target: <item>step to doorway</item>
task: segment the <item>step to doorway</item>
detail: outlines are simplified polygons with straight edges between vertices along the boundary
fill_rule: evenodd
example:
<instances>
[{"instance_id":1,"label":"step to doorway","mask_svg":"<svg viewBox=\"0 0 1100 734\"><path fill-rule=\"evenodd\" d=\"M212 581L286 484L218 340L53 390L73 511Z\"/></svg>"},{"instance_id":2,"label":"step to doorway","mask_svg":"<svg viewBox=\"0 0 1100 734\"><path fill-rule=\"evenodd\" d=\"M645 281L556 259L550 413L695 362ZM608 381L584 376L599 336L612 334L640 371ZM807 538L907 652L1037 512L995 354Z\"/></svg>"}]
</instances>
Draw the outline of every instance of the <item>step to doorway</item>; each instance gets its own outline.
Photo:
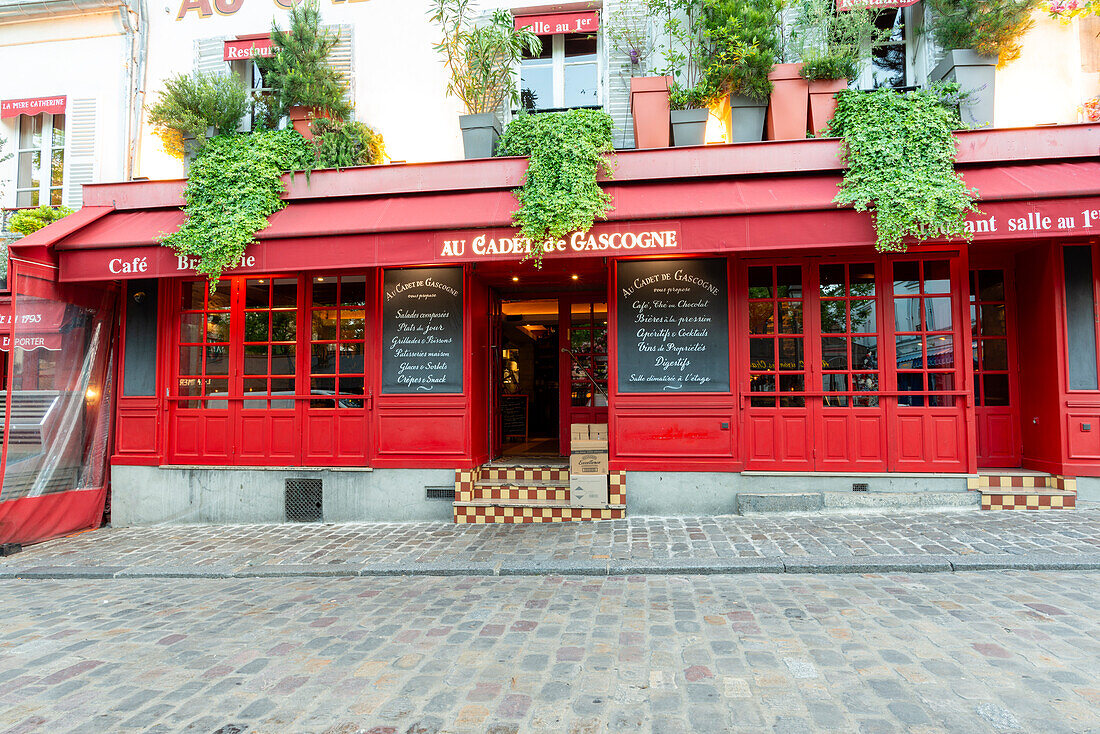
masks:
<instances>
[{"instance_id":1,"label":"step to doorway","mask_svg":"<svg viewBox=\"0 0 1100 734\"><path fill-rule=\"evenodd\" d=\"M1072 509L1076 507L1077 479L1073 477L1021 470L985 470L977 476L968 478L968 488L981 494L981 509L986 510L1003 510L1020 509L1035 510Z\"/></svg>"},{"instance_id":2,"label":"step to doorway","mask_svg":"<svg viewBox=\"0 0 1100 734\"><path fill-rule=\"evenodd\" d=\"M970 492L879 492L825 491L821 492L770 492L752 493L738 492L737 497L737 510L740 515L801 512L918 510L937 511L978 509L980 504L978 496Z\"/></svg>"},{"instance_id":3,"label":"step to doorway","mask_svg":"<svg viewBox=\"0 0 1100 734\"><path fill-rule=\"evenodd\" d=\"M599 506L583 507L572 504L569 486L570 477L568 469L557 466L490 465L471 470L456 470L454 522L482 524L493 523L531 523L619 519L625 518L625 471L611 471L608 476L608 503Z\"/></svg>"},{"instance_id":4,"label":"step to doorway","mask_svg":"<svg viewBox=\"0 0 1100 734\"><path fill-rule=\"evenodd\" d=\"M982 471L976 476L968 476L968 489L975 490L981 490L1002 488L1016 491L1024 489L1045 489L1075 492L1077 488L1077 482L1076 477L1046 474L1039 472L1005 470L1003 471Z\"/></svg>"}]
</instances>

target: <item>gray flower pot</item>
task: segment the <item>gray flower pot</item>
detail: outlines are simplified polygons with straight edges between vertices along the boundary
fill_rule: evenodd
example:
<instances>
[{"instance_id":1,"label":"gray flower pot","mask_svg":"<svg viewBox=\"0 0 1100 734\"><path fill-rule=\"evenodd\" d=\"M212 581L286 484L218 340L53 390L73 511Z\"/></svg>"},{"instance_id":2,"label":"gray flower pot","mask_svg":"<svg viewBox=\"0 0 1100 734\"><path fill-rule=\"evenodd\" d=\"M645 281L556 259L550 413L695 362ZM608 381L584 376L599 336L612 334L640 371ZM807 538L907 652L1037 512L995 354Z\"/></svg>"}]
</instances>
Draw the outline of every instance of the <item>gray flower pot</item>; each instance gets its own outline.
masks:
<instances>
[{"instance_id":1,"label":"gray flower pot","mask_svg":"<svg viewBox=\"0 0 1100 734\"><path fill-rule=\"evenodd\" d=\"M731 94L729 98L731 113L731 120L729 130L729 142L752 142L764 140L764 126L768 104L767 100L760 101L747 96Z\"/></svg>"},{"instance_id":2,"label":"gray flower pot","mask_svg":"<svg viewBox=\"0 0 1100 734\"><path fill-rule=\"evenodd\" d=\"M706 125L709 118L709 110L704 108L681 110L671 110L670 115L673 143L675 147L703 145L705 141Z\"/></svg>"},{"instance_id":3,"label":"gray flower pot","mask_svg":"<svg viewBox=\"0 0 1100 734\"><path fill-rule=\"evenodd\" d=\"M490 113L459 116L459 120L463 141L465 159L491 158L495 154L501 133L501 125L495 114Z\"/></svg>"},{"instance_id":4,"label":"gray flower pot","mask_svg":"<svg viewBox=\"0 0 1100 734\"><path fill-rule=\"evenodd\" d=\"M998 60L997 56L985 56L968 49L950 50L930 74L933 81L956 82L960 85L960 91L964 93L969 92L970 96L960 107L962 122L969 127L988 127L993 125L995 92L995 70Z\"/></svg>"}]
</instances>

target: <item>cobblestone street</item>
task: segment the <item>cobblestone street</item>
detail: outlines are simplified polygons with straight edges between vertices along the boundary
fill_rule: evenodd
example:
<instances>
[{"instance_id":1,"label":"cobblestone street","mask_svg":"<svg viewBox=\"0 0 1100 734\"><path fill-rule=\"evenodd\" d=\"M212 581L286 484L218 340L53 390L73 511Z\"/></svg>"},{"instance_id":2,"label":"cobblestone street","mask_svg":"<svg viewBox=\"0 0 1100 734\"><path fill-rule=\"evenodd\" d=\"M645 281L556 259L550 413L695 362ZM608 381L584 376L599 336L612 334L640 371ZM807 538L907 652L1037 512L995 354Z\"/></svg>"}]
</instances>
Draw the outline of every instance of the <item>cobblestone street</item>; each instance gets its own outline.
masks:
<instances>
[{"instance_id":1,"label":"cobblestone street","mask_svg":"<svg viewBox=\"0 0 1100 734\"><path fill-rule=\"evenodd\" d=\"M1096 573L1000 572L946 574L634 576L612 577L10 580L0 582L0 732L329 732L577 732L634 731L1100 732L1100 598Z\"/></svg>"},{"instance_id":2,"label":"cobblestone street","mask_svg":"<svg viewBox=\"0 0 1100 734\"><path fill-rule=\"evenodd\" d=\"M231 525L177 525L103 529L28 547L20 554L0 559L0 577L21 575L58 576L206 576L436 574L491 575L562 573L596 574L914 570L941 571L989 568L1100 568L1100 509L1050 512L1003 511L991 512L880 513L662 518L638 517L617 521L516 526L419 523Z\"/></svg>"}]
</instances>

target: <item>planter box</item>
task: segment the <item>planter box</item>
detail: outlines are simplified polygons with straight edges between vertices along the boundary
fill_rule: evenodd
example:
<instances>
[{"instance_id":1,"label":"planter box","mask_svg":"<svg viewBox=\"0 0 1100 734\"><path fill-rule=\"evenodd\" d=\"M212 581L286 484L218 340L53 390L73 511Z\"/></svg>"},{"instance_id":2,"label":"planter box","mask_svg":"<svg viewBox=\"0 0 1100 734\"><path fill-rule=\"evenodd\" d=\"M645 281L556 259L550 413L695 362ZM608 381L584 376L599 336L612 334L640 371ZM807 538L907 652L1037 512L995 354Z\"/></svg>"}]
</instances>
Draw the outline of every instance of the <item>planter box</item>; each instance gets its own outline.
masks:
<instances>
[{"instance_id":1,"label":"planter box","mask_svg":"<svg viewBox=\"0 0 1100 734\"><path fill-rule=\"evenodd\" d=\"M674 110L670 112L673 145L679 147L701 145L705 143L706 126L709 118L709 110L704 108L698 109Z\"/></svg>"},{"instance_id":2,"label":"planter box","mask_svg":"<svg viewBox=\"0 0 1100 734\"><path fill-rule=\"evenodd\" d=\"M949 51L943 60L935 67L930 76L935 81L958 82L962 92L970 92L970 96L965 104L960 105L960 113L963 124L973 128L992 126L994 121L995 75L998 58L994 56L985 56L968 49L957 49Z\"/></svg>"},{"instance_id":3,"label":"planter box","mask_svg":"<svg viewBox=\"0 0 1100 734\"><path fill-rule=\"evenodd\" d=\"M774 86L768 110L767 129L767 139L772 140L805 139L808 116L808 82L800 76L801 63L796 64L780 64L775 66L769 76Z\"/></svg>"},{"instance_id":4,"label":"planter box","mask_svg":"<svg viewBox=\"0 0 1100 734\"><path fill-rule=\"evenodd\" d=\"M328 112L320 108L295 105L288 108L288 117L293 126L302 136L308 140L313 138L312 125L313 120L320 117L330 117Z\"/></svg>"},{"instance_id":5,"label":"planter box","mask_svg":"<svg viewBox=\"0 0 1100 734\"><path fill-rule=\"evenodd\" d=\"M672 77L664 76L661 77L632 77L631 82L631 112L633 120L635 147L639 149L669 147L670 139L670 114L668 92Z\"/></svg>"},{"instance_id":6,"label":"planter box","mask_svg":"<svg viewBox=\"0 0 1100 734\"><path fill-rule=\"evenodd\" d=\"M730 118L727 130L727 139L731 142L757 142L763 140L766 114L769 102L754 99L746 96L730 94L729 98Z\"/></svg>"},{"instance_id":7,"label":"planter box","mask_svg":"<svg viewBox=\"0 0 1100 734\"><path fill-rule=\"evenodd\" d=\"M827 130L828 124L835 113L837 102L834 95L848 88L848 82L845 78L836 80L819 80L809 81L808 87L809 95L809 131L816 136Z\"/></svg>"},{"instance_id":8,"label":"planter box","mask_svg":"<svg viewBox=\"0 0 1100 734\"><path fill-rule=\"evenodd\" d=\"M459 116L459 123L461 128L465 159L491 158L495 155L502 129L500 123L495 114L491 113L472 114Z\"/></svg>"}]
</instances>

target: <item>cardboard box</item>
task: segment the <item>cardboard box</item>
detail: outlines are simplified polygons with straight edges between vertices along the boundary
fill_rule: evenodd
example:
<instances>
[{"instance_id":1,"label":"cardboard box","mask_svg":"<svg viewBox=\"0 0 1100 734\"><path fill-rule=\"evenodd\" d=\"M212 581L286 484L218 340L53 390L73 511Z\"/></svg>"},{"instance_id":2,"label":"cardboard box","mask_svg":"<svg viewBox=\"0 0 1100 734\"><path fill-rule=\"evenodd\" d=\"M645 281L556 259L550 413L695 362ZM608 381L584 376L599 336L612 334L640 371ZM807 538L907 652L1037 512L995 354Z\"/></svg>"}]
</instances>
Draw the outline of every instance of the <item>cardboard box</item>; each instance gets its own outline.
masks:
<instances>
[{"instance_id":1,"label":"cardboard box","mask_svg":"<svg viewBox=\"0 0 1100 734\"><path fill-rule=\"evenodd\" d=\"M608 475L608 455L605 451L600 453L573 453L570 457L570 475L596 475L600 474L604 475Z\"/></svg>"},{"instance_id":2,"label":"cardboard box","mask_svg":"<svg viewBox=\"0 0 1100 734\"><path fill-rule=\"evenodd\" d=\"M588 440L590 437L589 428L589 424L576 423L571 425L571 440Z\"/></svg>"},{"instance_id":3,"label":"cardboard box","mask_svg":"<svg viewBox=\"0 0 1100 734\"><path fill-rule=\"evenodd\" d=\"M608 453L608 440L577 439L571 441L571 454L584 453Z\"/></svg>"},{"instance_id":4,"label":"cardboard box","mask_svg":"<svg viewBox=\"0 0 1100 734\"><path fill-rule=\"evenodd\" d=\"M579 476L571 476L570 483L570 505L580 507L604 507L608 501L608 479L606 475L581 475Z\"/></svg>"},{"instance_id":5,"label":"cardboard box","mask_svg":"<svg viewBox=\"0 0 1100 734\"><path fill-rule=\"evenodd\" d=\"M589 424L589 438L595 440L602 440L606 441L608 438L608 424Z\"/></svg>"}]
</instances>

